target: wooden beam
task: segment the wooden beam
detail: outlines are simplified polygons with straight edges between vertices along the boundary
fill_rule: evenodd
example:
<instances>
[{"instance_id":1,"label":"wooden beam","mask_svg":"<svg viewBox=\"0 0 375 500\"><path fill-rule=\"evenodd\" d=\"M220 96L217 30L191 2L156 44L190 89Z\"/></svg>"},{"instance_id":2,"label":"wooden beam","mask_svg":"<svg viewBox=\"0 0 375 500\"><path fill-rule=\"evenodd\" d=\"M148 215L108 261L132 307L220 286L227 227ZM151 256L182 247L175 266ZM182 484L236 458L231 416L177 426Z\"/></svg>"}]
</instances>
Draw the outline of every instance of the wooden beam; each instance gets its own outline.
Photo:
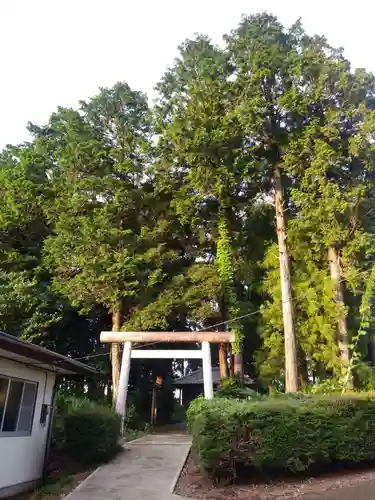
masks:
<instances>
[{"instance_id":1,"label":"wooden beam","mask_svg":"<svg viewBox=\"0 0 375 500\"><path fill-rule=\"evenodd\" d=\"M101 343L123 343L128 341L133 342L200 342L221 343L230 343L234 341L234 334L231 332L212 332L208 331L200 332L195 331L185 332L124 332L102 331L100 337Z\"/></svg>"},{"instance_id":2,"label":"wooden beam","mask_svg":"<svg viewBox=\"0 0 375 500\"><path fill-rule=\"evenodd\" d=\"M202 359L202 350L168 350L146 349L134 349L131 353L131 358L134 359Z\"/></svg>"}]
</instances>

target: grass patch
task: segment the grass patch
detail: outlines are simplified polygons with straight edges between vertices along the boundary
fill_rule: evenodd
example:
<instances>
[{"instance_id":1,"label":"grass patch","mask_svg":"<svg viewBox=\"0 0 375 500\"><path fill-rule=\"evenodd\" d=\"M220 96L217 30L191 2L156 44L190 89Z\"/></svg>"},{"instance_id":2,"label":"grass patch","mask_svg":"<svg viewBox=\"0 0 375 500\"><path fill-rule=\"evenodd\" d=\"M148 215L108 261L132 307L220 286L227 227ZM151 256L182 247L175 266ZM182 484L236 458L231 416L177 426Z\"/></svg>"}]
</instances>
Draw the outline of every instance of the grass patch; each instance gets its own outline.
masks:
<instances>
[{"instance_id":1,"label":"grass patch","mask_svg":"<svg viewBox=\"0 0 375 500\"><path fill-rule=\"evenodd\" d=\"M61 473L61 477L57 478L48 478L46 484L33 491L24 493L16 496L8 500L59 500L63 498L77 487L92 471L91 469L83 472L73 473L67 474Z\"/></svg>"},{"instance_id":2,"label":"grass patch","mask_svg":"<svg viewBox=\"0 0 375 500\"><path fill-rule=\"evenodd\" d=\"M72 475L74 474L63 477L55 483L47 484L43 486L31 494L29 498L31 500L56 500L61 498L66 495L71 491L83 480L82 475ZM90 473L88 471L87 475Z\"/></svg>"},{"instance_id":3,"label":"grass patch","mask_svg":"<svg viewBox=\"0 0 375 500\"><path fill-rule=\"evenodd\" d=\"M142 430L136 429L126 429L124 438L126 442L129 442L137 439L147 434L148 432Z\"/></svg>"}]
</instances>

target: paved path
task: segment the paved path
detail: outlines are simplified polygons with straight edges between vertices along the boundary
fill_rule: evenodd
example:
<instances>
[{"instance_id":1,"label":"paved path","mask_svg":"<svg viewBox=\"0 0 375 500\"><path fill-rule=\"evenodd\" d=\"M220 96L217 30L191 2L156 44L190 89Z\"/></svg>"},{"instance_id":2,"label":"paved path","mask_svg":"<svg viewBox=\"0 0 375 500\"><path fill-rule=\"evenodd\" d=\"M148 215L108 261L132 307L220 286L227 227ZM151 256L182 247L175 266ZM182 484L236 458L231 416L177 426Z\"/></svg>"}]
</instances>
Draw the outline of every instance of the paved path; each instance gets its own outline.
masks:
<instances>
[{"instance_id":1,"label":"paved path","mask_svg":"<svg viewBox=\"0 0 375 500\"><path fill-rule=\"evenodd\" d=\"M190 448L190 438L185 434L162 434L145 436L124 446L124 451L112 462L101 467L90 476L75 490L64 499L66 500L177 500L182 498L171 493L171 489L185 461Z\"/></svg>"}]
</instances>

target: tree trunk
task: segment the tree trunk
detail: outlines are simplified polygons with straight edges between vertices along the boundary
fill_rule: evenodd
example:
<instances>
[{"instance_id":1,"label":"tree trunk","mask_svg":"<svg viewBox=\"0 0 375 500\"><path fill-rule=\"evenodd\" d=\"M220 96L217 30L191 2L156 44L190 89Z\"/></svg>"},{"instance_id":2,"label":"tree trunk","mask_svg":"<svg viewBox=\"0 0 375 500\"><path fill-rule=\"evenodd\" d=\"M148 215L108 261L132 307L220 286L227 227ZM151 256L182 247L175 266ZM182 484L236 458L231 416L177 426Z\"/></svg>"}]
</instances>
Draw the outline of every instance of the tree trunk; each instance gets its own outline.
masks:
<instances>
[{"instance_id":1,"label":"tree trunk","mask_svg":"<svg viewBox=\"0 0 375 500\"><path fill-rule=\"evenodd\" d=\"M234 361L234 374L241 386L242 384L243 386L244 378L243 356L242 349L240 353L236 353L233 355Z\"/></svg>"},{"instance_id":2,"label":"tree trunk","mask_svg":"<svg viewBox=\"0 0 375 500\"><path fill-rule=\"evenodd\" d=\"M328 257L330 269L331 280L332 280L335 292L335 300L340 309L340 312L337 324L338 338L338 345L340 352L341 359L343 367L348 366L350 359L349 342L345 309L345 305L344 292L345 288L343 280L338 251L335 247L331 246L328 250Z\"/></svg>"},{"instance_id":3,"label":"tree trunk","mask_svg":"<svg viewBox=\"0 0 375 500\"><path fill-rule=\"evenodd\" d=\"M227 354L227 349L226 344L219 344L219 360L220 374L220 378L223 379L228 378Z\"/></svg>"},{"instance_id":4,"label":"tree trunk","mask_svg":"<svg viewBox=\"0 0 375 500\"><path fill-rule=\"evenodd\" d=\"M277 165L274 170L275 205L277 234L279 250L281 291L284 332L285 358L285 388L286 392L295 392L299 389L295 325L291 285L290 261L286 237L287 239L284 212L284 201L283 192L280 169Z\"/></svg>"},{"instance_id":5,"label":"tree trunk","mask_svg":"<svg viewBox=\"0 0 375 500\"><path fill-rule=\"evenodd\" d=\"M224 379L228 378L228 345L222 342L219 346L219 359L220 375L220 379ZM221 320L223 323L219 329L221 331L227 332L228 330L226 322L227 320L227 310L224 296L222 296L221 301L220 307L221 311Z\"/></svg>"},{"instance_id":6,"label":"tree trunk","mask_svg":"<svg viewBox=\"0 0 375 500\"><path fill-rule=\"evenodd\" d=\"M309 378L308 361L305 354L301 348L299 349L298 350L298 368L300 379L300 385L303 386L307 386L309 383Z\"/></svg>"},{"instance_id":7,"label":"tree trunk","mask_svg":"<svg viewBox=\"0 0 375 500\"><path fill-rule=\"evenodd\" d=\"M232 347L231 345L228 347L230 359L229 376L231 377L234 377L235 372L234 369L234 356Z\"/></svg>"},{"instance_id":8,"label":"tree trunk","mask_svg":"<svg viewBox=\"0 0 375 500\"><path fill-rule=\"evenodd\" d=\"M112 374L112 399L113 403L115 403L117 396L120 377L121 363L121 344L117 343L111 343L111 347L110 354L111 358ZM120 331L122 322L122 315L121 304L119 304L117 310L112 313L112 331Z\"/></svg>"}]
</instances>

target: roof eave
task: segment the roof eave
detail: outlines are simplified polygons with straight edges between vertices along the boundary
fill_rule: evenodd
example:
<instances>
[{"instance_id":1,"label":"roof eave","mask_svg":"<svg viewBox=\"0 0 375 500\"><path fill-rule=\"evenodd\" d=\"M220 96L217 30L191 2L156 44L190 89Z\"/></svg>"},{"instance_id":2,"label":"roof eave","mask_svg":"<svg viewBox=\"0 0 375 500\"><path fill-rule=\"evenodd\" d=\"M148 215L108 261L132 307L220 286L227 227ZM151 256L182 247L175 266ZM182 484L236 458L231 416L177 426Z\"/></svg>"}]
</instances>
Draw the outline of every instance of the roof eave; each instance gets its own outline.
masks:
<instances>
[{"instance_id":1,"label":"roof eave","mask_svg":"<svg viewBox=\"0 0 375 500\"><path fill-rule=\"evenodd\" d=\"M74 374L91 375L98 373L94 368L69 358L65 356L42 347L26 342L4 332L0 332L0 348L26 358L36 361L41 364L53 366L60 369Z\"/></svg>"}]
</instances>

